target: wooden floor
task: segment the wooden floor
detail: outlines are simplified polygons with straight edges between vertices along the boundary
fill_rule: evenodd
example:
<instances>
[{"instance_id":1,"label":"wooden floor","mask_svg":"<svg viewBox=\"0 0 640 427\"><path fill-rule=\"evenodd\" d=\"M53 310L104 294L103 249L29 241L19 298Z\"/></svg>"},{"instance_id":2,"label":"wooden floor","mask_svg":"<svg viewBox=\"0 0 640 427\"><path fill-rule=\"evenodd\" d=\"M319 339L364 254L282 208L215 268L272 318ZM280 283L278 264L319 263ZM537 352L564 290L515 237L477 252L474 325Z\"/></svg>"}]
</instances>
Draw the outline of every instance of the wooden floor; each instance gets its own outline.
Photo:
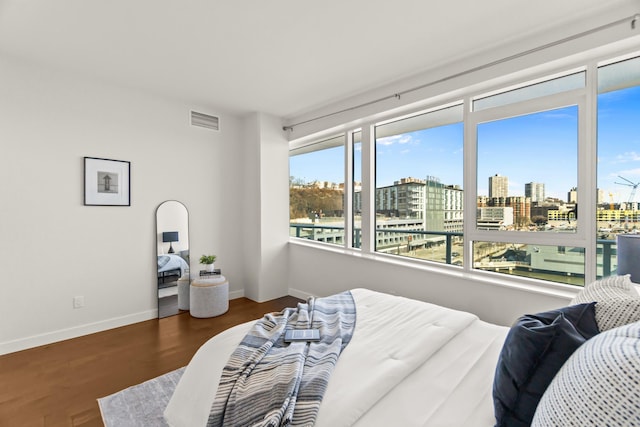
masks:
<instances>
[{"instance_id":1,"label":"wooden floor","mask_svg":"<svg viewBox=\"0 0 640 427\"><path fill-rule=\"evenodd\" d=\"M262 317L264 313L281 310L285 307L294 307L300 300L293 297L286 297L263 303L257 303L245 298L230 300L230 310L224 315L209 319L196 319L185 313L161 319L142 322L119 328L6 355L0 357L0 427L60 426L103 426L98 405L97 399L186 365L199 347L212 336L234 325Z\"/></svg>"}]
</instances>

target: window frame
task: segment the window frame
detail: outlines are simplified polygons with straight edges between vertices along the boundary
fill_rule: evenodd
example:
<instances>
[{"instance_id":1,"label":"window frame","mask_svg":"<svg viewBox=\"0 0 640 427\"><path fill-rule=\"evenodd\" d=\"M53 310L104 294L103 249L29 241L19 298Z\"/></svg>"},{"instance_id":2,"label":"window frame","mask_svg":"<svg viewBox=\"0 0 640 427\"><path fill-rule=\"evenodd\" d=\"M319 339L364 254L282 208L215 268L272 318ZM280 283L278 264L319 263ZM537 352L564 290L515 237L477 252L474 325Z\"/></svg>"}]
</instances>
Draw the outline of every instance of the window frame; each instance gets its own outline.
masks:
<instances>
[{"instance_id":1,"label":"window frame","mask_svg":"<svg viewBox=\"0 0 640 427\"><path fill-rule=\"evenodd\" d=\"M640 56L640 50L636 47L597 53L587 53L561 64L549 63L530 68L520 69L483 82L432 95L408 108L399 108L352 120L354 125L343 125L332 128L335 136L337 129L345 135L345 153L353 149L349 136L349 132L362 131L362 221L361 248L352 248L352 228L346 231L343 253L396 262L406 265L446 272L461 272L460 267L414 258L402 257L375 252L375 126L402 118L441 109L459 102L463 103L463 128L464 152L463 156L464 220L463 232L464 246L463 274L483 280L504 281L506 276L473 268L473 241L500 242L584 248L584 284L596 280L597 264L597 236L595 224L597 203L597 127L598 67ZM477 125L485 121L496 120L574 105L578 107L577 179L580 225L576 233L544 233L498 230L476 230L476 209L468 209L477 205ZM585 71L585 87L471 112L474 99L550 79L572 74L578 71ZM577 286L537 279L509 276L507 282L534 290L575 291ZM353 180L352 153L345 156L345 183ZM353 217L353 205L345 193L345 219ZM316 141L320 138L316 132Z\"/></svg>"},{"instance_id":2,"label":"window frame","mask_svg":"<svg viewBox=\"0 0 640 427\"><path fill-rule=\"evenodd\" d=\"M589 201L588 190L581 183L585 181L590 164L585 126L587 122L587 101L586 88L568 91L507 105L490 108L468 113L465 122L465 150L468 161L465 165L465 206L477 206L477 129L479 124L572 106L577 106L578 110L577 149L577 170L578 200ZM475 241L531 244L553 246L573 246L587 249L589 236L593 234L587 222L588 216L582 216L583 202L579 205L579 225L576 233L547 233L501 230L486 230L476 229L476 209L464 209L464 235L466 256L472 257L472 250L471 243ZM587 262L585 255L585 276L588 269ZM465 263L465 267L473 268Z\"/></svg>"}]
</instances>

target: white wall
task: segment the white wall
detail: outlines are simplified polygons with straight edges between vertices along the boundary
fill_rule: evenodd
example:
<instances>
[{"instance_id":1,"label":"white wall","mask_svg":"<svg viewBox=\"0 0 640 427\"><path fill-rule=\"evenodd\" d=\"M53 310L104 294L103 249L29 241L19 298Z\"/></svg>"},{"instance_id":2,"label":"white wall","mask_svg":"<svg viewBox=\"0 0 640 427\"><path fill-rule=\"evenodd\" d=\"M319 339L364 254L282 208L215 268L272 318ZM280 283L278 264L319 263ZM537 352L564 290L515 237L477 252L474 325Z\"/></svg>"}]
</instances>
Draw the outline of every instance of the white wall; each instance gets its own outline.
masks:
<instances>
[{"instance_id":1,"label":"white wall","mask_svg":"<svg viewBox=\"0 0 640 427\"><path fill-rule=\"evenodd\" d=\"M260 302L288 295L288 216L289 197L288 190L288 144L279 119L265 114L256 113L244 118L244 134L245 148L243 166L245 178L244 204L243 208L246 231L243 243L243 260L247 277L245 284L245 296Z\"/></svg>"},{"instance_id":2,"label":"white wall","mask_svg":"<svg viewBox=\"0 0 640 427\"><path fill-rule=\"evenodd\" d=\"M154 97L132 90L121 89L2 57L0 64L0 227L0 281L3 294L0 300L0 354L154 317L157 313L156 278L155 210L163 200L179 200L189 208L191 253L196 257L203 253L218 254L217 265L230 280L232 296L243 296L244 274L240 260L241 242L225 230L242 228L237 213L243 202L238 196L244 185L240 165L242 153L238 118L196 106ZM83 156L131 161L131 207L83 207ZM189 112L191 108L221 117L221 130L217 132L189 125ZM85 308L73 309L73 296L84 296Z\"/></svg>"}]
</instances>

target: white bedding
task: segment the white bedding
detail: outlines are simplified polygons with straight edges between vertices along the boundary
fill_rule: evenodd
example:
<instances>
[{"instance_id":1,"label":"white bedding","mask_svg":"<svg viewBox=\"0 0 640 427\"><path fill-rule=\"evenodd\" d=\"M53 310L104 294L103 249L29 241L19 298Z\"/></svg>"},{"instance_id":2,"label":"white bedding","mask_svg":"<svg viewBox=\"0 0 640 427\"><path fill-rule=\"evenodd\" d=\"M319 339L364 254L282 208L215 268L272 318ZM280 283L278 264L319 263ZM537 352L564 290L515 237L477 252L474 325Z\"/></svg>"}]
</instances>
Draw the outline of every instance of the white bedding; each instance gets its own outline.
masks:
<instances>
[{"instance_id":1,"label":"white bedding","mask_svg":"<svg viewBox=\"0 0 640 427\"><path fill-rule=\"evenodd\" d=\"M491 391L495 367L508 328L483 322L474 315L415 300L379 293L364 289L353 289L352 293L356 303L357 315L356 328L352 340L340 357L331 378L317 418L316 427L357 426L368 427L400 425L405 426L475 426L490 427L495 424ZM212 338L200 348L189 364L165 411L165 418L172 427L204 426L215 394L219 377L228 357L250 328L253 321L230 329Z\"/></svg>"},{"instance_id":2,"label":"white bedding","mask_svg":"<svg viewBox=\"0 0 640 427\"><path fill-rule=\"evenodd\" d=\"M164 255L158 255L158 273L166 272L176 270L180 270L181 277L189 267L187 263L181 256L173 254L166 254Z\"/></svg>"}]
</instances>

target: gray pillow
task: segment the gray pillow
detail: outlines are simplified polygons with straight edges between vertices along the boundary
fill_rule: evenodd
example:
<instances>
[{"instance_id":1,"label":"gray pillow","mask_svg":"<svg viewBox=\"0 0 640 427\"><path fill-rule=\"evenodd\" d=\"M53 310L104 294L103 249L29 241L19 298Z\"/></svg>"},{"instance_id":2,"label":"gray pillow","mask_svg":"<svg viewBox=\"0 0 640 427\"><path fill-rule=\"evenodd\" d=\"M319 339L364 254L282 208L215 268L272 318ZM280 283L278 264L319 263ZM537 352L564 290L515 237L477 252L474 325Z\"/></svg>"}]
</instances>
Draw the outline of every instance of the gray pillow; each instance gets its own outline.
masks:
<instances>
[{"instance_id":1,"label":"gray pillow","mask_svg":"<svg viewBox=\"0 0 640 427\"><path fill-rule=\"evenodd\" d=\"M544 393L535 411L531 427L570 426L640 426L640 321L598 334L577 349L562 367Z\"/></svg>"},{"instance_id":2,"label":"gray pillow","mask_svg":"<svg viewBox=\"0 0 640 427\"><path fill-rule=\"evenodd\" d=\"M589 284L571 301L571 305L596 301L595 315L599 330L604 331L635 322L640 321L640 297L633 284L630 279L630 274L620 276L610 276L593 282Z\"/></svg>"}]
</instances>

